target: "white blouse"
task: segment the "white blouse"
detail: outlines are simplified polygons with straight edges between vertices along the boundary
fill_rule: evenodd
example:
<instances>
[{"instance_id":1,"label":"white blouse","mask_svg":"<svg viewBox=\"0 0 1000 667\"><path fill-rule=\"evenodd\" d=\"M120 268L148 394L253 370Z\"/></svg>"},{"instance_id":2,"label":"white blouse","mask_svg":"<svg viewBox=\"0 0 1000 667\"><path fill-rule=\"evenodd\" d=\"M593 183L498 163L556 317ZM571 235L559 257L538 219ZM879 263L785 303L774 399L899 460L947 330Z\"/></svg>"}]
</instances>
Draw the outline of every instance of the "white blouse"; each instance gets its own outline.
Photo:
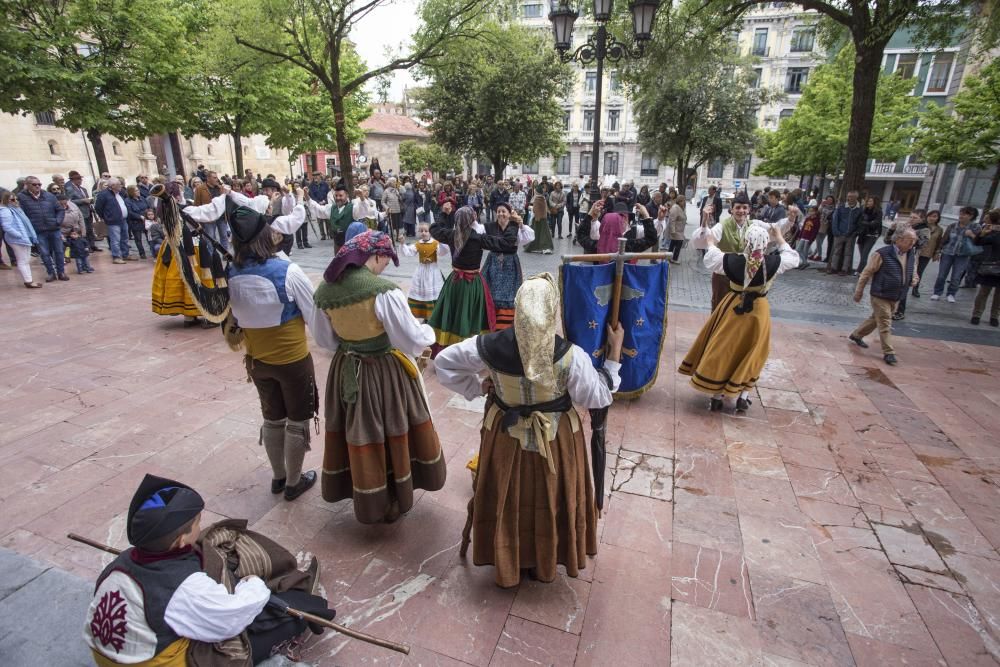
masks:
<instances>
[{"instance_id":1,"label":"white blouse","mask_svg":"<svg viewBox=\"0 0 1000 667\"><path fill-rule=\"evenodd\" d=\"M412 357L418 356L436 340L433 329L428 325L422 324L412 315L405 296L401 290L396 289L376 295L374 307L376 317L382 323L393 347ZM339 349L340 340L334 330L327 314L314 306L315 313L312 330L315 342L322 347L334 353Z\"/></svg>"},{"instance_id":2,"label":"white blouse","mask_svg":"<svg viewBox=\"0 0 1000 667\"><path fill-rule=\"evenodd\" d=\"M198 641L216 643L237 636L260 614L270 597L271 592L260 578L252 576L238 582L231 595L223 585L216 582L203 572L197 572L187 577L176 590L167 604L164 615L165 622L178 636Z\"/></svg>"},{"instance_id":3,"label":"white blouse","mask_svg":"<svg viewBox=\"0 0 1000 667\"><path fill-rule=\"evenodd\" d=\"M199 223L213 223L225 214L225 203L226 193L212 199L210 203L198 206L188 206L183 209L184 214ZM302 225L305 219L305 211L303 205L295 205L291 210L290 214L278 216L271 222L271 227L282 234L291 235ZM244 206L264 215L270 204L270 199L264 195L258 195L252 199L236 191L230 191L228 195L237 205ZM283 199L282 205L284 209L285 203Z\"/></svg>"},{"instance_id":4,"label":"white blouse","mask_svg":"<svg viewBox=\"0 0 1000 667\"><path fill-rule=\"evenodd\" d=\"M445 387L471 400L482 395L482 379L487 368L478 351L477 336L448 347L441 351L435 359L435 369L438 380ZM604 378L593 366L587 353L577 345L572 345L572 352L567 389L573 403L588 409L607 407L613 402L612 394L620 385L620 363L606 359L604 367L612 379L613 389L609 389Z\"/></svg>"},{"instance_id":5,"label":"white blouse","mask_svg":"<svg viewBox=\"0 0 1000 667\"><path fill-rule=\"evenodd\" d=\"M781 262L775 276L780 274L790 269L798 267L800 260L798 253L782 238L778 245L781 258ZM714 273L724 274L723 261L726 253L722 252L717 246L711 246L706 252L704 259L704 266Z\"/></svg>"}]
</instances>

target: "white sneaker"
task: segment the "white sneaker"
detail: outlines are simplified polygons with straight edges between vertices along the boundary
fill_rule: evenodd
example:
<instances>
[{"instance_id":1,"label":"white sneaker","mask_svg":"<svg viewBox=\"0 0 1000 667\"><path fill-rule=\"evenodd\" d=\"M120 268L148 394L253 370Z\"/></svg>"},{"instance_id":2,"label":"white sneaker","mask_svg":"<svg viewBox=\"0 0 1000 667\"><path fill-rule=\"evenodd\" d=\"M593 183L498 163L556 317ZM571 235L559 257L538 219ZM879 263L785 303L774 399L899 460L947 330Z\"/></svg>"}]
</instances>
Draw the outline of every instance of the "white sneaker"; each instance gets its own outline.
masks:
<instances>
[{"instance_id":1,"label":"white sneaker","mask_svg":"<svg viewBox=\"0 0 1000 667\"><path fill-rule=\"evenodd\" d=\"M952 295L948 295L947 298L947 302L951 303L955 303L956 301L955 297Z\"/></svg>"},{"instance_id":2,"label":"white sneaker","mask_svg":"<svg viewBox=\"0 0 1000 667\"><path fill-rule=\"evenodd\" d=\"M933 294L930 298L931 301L936 301L940 300L940 295L936 294Z\"/></svg>"}]
</instances>

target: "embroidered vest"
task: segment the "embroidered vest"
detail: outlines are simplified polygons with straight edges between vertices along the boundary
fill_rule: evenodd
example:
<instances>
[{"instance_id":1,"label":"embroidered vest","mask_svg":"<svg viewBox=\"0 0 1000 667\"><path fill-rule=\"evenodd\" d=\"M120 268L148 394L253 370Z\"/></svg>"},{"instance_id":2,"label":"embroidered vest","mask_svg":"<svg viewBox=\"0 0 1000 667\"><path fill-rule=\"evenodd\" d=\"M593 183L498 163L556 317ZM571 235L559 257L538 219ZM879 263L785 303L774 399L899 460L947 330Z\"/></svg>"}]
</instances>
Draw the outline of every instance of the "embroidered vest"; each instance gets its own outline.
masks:
<instances>
[{"instance_id":1,"label":"embroidered vest","mask_svg":"<svg viewBox=\"0 0 1000 667\"><path fill-rule=\"evenodd\" d=\"M118 555L99 577L94 596L87 612L84 639L96 654L120 664L135 664L150 660L181 639L169 626L164 619L166 608L176 590L187 577L202 570L199 556L193 551L171 558L144 563L134 562L131 548Z\"/></svg>"},{"instance_id":2,"label":"embroidered vest","mask_svg":"<svg viewBox=\"0 0 1000 667\"><path fill-rule=\"evenodd\" d=\"M384 335L386 330L375 314L374 306L376 296L389 291L399 289L395 283L377 276L365 267L346 269L337 283L324 283L315 291L314 300L316 306L324 310L329 318L335 332L342 341L350 343L362 343Z\"/></svg>"},{"instance_id":3,"label":"embroidered vest","mask_svg":"<svg viewBox=\"0 0 1000 667\"><path fill-rule=\"evenodd\" d=\"M415 245L418 255L419 261L422 264L433 264L437 262L437 255L439 244L438 240L432 240L427 242L417 242Z\"/></svg>"}]
</instances>

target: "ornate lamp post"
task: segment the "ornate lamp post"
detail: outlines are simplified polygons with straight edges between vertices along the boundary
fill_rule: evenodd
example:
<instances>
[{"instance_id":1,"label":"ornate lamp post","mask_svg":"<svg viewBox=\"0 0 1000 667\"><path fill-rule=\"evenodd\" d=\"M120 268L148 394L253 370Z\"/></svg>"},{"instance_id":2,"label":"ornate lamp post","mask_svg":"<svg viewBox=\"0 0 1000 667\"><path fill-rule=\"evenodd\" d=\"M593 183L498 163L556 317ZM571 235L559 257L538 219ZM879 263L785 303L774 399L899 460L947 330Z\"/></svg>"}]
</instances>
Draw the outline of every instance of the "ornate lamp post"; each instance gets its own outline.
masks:
<instances>
[{"instance_id":1,"label":"ornate lamp post","mask_svg":"<svg viewBox=\"0 0 1000 667\"><path fill-rule=\"evenodd\" d=\"M615 63L625 58L637 59L643 55L646 43L651 39L655 16L660 0L634 0L628 5L633 19L634 47L620 42L608 32L607 23L612 14L614 0L592 0L594 18L597 23L597 30L589 35L585 43L571 52L574 24L580 13L571 5L575 0L552 0L552 8L548 16L553 26L555 46L563 62L576 61L583 65L597 63L593 133L591 157L591 201L595 202L600 195L598 163L600 144L604 60Z\"/></svg>"}]
</instances>

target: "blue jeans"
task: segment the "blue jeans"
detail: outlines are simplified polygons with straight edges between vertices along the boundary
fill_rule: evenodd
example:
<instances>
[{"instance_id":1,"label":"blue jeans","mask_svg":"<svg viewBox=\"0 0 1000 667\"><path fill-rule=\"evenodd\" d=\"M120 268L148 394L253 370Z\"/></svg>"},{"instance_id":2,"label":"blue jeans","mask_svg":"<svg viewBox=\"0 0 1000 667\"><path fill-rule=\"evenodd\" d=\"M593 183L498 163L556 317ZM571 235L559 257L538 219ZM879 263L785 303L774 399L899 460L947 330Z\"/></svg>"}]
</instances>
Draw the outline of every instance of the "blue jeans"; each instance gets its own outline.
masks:
<instances>
[{"instance_id":1,"label":"blue jeans","mask_svg":"<svg viewBox=\"0 0 1000 667\"><path fill-rule=\"evenodd\" d=\"M37 243L43 263L49 276L62 275L65 273L65 254L61 230L54 230L52 231L37 231Z\"/></svg>"},{"instance_id":2,"label":"blue jeans","mask_svg":"<svg viewBox=\"0 0 1000 667\"><path fill-rule=\"evenodd\" d=\"M124 259L128 257L130 252L128 230L126 223L120 223L118 224L107 224L108 236L111 251L113 258L120 258Z\"/></svg>"},{"instance_id":3,"label":"blue jeans","mask_svg":"<svg viewBox=\"0 0 1000 667\"><path fill-rule=\"evenodd\" d=\"M938 275L934 287L934 294L939 296L944 292L945 283L949 273L951 274L948 285L947 294L953 296L958 293L961 278L968 267L971 257L945 254L941 256Z\"/></svg>"},{"instance_id":4,"label":"blue jeans","mask_svg":"<svg viewBox=\"0 0 1000 667\"><path fill-rule=\"evenodd\" d=\"M211 238L218 242L221 247L227 251L229 248L228 233L229 231L228 224L224 219L213 223L202 223L202 227Z\"/></svg>"}]
</instances>

